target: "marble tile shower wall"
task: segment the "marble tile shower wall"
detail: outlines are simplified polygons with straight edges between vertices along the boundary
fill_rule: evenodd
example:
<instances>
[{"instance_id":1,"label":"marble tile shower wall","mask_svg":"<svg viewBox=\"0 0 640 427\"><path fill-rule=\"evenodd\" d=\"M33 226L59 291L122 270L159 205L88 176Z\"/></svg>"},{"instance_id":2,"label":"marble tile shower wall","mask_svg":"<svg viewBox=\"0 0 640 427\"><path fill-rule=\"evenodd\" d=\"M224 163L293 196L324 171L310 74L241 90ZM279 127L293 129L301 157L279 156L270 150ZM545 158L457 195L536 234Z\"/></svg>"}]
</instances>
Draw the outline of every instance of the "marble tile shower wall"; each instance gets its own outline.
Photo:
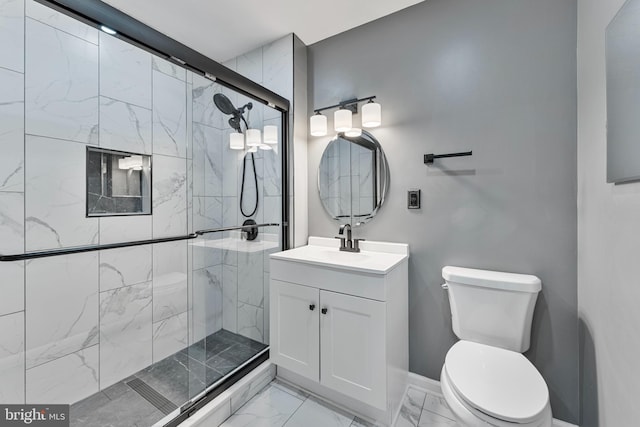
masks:
<instances>
[{"instance_id":1,"label":"marble tile shower wall","mask_svg":"<svg viewBox=\"0 0 640 427\"><path fill-rule=\"evenodd\" d=\"M31 0L0 0L0 197L0 254L183 235L196 229L235 225L242 219L237 209L241 155L223 148L229 132L211 97L221 87L158 57L105 34ZM264 253L249 256L183 241L0 264L0 403L72 403L92 394L222 328L264 341ZM87 145L153 155L152 216L85 218L85 153ZM280 221L280 157L259 153L258 172L261 202L256 221ZM251 120L258 127L270 120L279 125L279 114L255 109ZM232 302L231 308L223 311L223 303ZM230 92L233 102L243 102Z\"/></svg>"},{"instance_id":2,"label":"marble tile shower wall","mask_svg":"<svg viewBox=\"0 0 640 427\"><path fill-rule=\"evenodd\" d=\"M278 247L259 252L226 252L223 261L223 328L265 343L269 344L269 254L279 250ZM293 102L293 35L289 35L225 62L224 65L277 93ZM281 202L282 195L281 176L280 140L277 150L271 151L258 150L256 154L256 166L258 178L259 198L258 210L254 218L258 222L280 222L282 209ZM231 218L237 218L238 224L245 220L238 208L239 183L242 179L242 160L233 163L225 159L225 166L236 167L237 182L229 179L233 171L224 170L223 215L226 226ZM281 113L266 106L251 111L251 125L260 128L264 125L275 125L281 128ZM250 179L251 175L247 173L248 184L245 190L245 211L250 211L252 206L251 196L254 185ZM242 105L250 100L242 96L237 96L231 100ZM269 238L280 240L280 236L273 235ZM247 169L249 171L249 159L246 157ZM223 141L228 139L226 133ZM292 116L290 112L290 124Z\"/></svg>"}]
</instances>

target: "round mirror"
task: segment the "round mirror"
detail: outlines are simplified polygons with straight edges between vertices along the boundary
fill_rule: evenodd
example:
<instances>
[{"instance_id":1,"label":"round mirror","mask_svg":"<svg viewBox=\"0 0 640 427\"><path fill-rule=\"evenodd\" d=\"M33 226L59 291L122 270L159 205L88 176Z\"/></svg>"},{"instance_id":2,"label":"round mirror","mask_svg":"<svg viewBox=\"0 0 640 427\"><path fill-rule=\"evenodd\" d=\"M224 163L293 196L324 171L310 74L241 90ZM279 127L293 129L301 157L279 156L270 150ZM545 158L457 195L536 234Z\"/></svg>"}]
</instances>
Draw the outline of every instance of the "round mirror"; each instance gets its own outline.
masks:
<instances>
[{"instance_id":1,"label":"round mirror","mask_svg":"<svg viewBox=\"0 0 640 427\"><path fill-rule=\"evenodd\" d=\"M322 156L318 173L318 186L320 198L325 209L332 218L342 223L349 223L355 226L363 224L373 218L383 203L388 189L390 178L388 163L381 146L375 137L363 130L361 135L356 137L350 137L340 133L327 146Z\"/></svg>"}]
</instances>

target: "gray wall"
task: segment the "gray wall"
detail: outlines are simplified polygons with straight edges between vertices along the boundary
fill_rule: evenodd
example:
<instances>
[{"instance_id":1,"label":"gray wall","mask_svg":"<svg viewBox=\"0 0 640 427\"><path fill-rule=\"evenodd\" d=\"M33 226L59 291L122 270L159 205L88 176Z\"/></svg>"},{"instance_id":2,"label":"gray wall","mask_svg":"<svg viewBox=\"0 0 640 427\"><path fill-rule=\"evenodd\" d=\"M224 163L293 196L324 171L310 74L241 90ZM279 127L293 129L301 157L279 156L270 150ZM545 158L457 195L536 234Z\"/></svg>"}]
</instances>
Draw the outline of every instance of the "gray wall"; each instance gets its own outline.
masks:
<instances>
[{"instance_id":1,"label":"gray wall","mask_svg":"<svg viewBox=\"0 0 640 427\"><path fill-rule=\"evenodd\" d=\"M548 381L555 417L571 422L578 421L578 344L576 254L576 0L431 0L310 46L309 53L309 110L356 96L377 95L383 107L383 126L373 131L387 153L393 180L386 204L376 218L355 233L368 239L407 242L410 246L410 371L438 380L445 354L457 338L452 334L448 301L440 286L442 266L453 265L536 274L544 283L536 308L531 349L526 353ZM331 137L309 138L309 235L333 236L338 229L322 208L315 185L320 156ZM471 150L475 151L472 158L442 160L430 168L422 163L422 154ZM406 189L422 188L423 208L417 211L406 210Z\"/></svg>"},{"instance_id":2,"label":"gray wall","mask_svg":"<svg viewBox=\"0 0 640 427\"><path fill-rule=\"evenodd\" d=\"M581 349L581 395L582 409L581 426L588 427L629 426L638 424L640 413L638 398L640 394L640 364L638 364L640 320L639 300L640 248L638 237L640 233L640 182L616 186L606 183L606 127L607 119L605 65L605 29L625 0L580 0L578 10L578 254L578 284Z\"/></svg>"}]
</instances>

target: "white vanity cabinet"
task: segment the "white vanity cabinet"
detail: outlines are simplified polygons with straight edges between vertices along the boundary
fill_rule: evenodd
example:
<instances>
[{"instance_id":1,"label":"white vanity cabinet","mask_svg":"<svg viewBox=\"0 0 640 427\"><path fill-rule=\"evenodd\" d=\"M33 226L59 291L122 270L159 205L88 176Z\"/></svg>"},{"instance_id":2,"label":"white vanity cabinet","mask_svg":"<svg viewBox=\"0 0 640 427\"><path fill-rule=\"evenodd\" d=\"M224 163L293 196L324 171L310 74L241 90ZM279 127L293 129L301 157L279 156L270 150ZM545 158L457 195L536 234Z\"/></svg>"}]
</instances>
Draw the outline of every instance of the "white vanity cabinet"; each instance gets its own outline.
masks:
<instances>
[{"instance_id":1,"label":"white vanity cabinet","mask_svg":"<svg viewBox=\"0 0 640 427\"><path fill-rule=\"evenodd\" d=\"M271 359L278 367L279 376L380 423L390 425L400 407L408 376L408 298L407 281L408 245L376 242L362 242L362 253L339 252L335 240L311 237L307 246L271 255L270 309Z\"/></svg>"}]
</instances>

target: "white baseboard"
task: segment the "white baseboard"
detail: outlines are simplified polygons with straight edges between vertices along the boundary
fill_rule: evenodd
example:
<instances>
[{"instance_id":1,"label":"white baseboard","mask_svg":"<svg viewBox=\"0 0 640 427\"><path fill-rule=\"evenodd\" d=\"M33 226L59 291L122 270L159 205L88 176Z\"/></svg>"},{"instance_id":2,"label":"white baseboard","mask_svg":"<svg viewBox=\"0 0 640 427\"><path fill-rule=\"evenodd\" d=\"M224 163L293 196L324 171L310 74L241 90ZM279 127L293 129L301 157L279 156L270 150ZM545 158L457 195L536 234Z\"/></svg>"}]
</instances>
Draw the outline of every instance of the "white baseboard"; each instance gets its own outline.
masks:
<instances>
[{"instance_id":1,"label":"white baseboard","mask_svg":"<svg viewBox=\"0 0 640 427\"><path fill-rule=\"evenodd\" d=\"M434 393L438 395L442 396L441 387L439 381L435 380L410 372L408 380L410 385L414 387L420 388L430 393ZM578 426L553 418L553 427L578 427Z\"/></svg>"}]
</instances>

